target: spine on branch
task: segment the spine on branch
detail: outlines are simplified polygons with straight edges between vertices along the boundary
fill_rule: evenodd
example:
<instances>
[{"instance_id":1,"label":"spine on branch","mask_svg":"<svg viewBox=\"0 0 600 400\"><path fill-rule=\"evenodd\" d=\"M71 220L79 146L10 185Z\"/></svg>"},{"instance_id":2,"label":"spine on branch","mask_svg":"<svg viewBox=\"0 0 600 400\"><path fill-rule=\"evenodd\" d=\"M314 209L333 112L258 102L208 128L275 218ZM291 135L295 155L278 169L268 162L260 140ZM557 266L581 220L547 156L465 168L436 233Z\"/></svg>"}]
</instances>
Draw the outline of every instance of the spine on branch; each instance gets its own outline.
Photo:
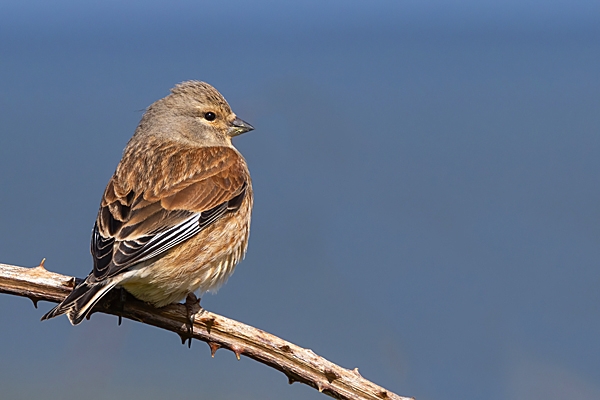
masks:
<instances>
[{"instance_id":1,"label":"spine on branch","mask_svg":"<svg viewBox=\"0 0 600 400\"><path fill-rule=\"evenodd\" d=\"M371 382L360 375L357 368L349 370L339 366L317 355L309 349L302 348L266 332L231 319L203 310L196 316L191 331L187 318L186 306L182 304L175 304L157 309L130 296L122 303L118 293L110 293L94 307L93 312L100 312L133 320L174 332L180 336L183 343L191 337L206 342L213 357L218 349L222 348L232 350L238 359L243 355L283 372L288 378L289 383L302 382L336 399L401 400L410 400L411 398L399 396ZM32 300L36 309L38 301L42 300L57 303L63 300L72 290L76 282L76 278L46 271L43 259L39 266L31 268L0 264L0 293L22 296Z\"/></svg>"}]
</instances>

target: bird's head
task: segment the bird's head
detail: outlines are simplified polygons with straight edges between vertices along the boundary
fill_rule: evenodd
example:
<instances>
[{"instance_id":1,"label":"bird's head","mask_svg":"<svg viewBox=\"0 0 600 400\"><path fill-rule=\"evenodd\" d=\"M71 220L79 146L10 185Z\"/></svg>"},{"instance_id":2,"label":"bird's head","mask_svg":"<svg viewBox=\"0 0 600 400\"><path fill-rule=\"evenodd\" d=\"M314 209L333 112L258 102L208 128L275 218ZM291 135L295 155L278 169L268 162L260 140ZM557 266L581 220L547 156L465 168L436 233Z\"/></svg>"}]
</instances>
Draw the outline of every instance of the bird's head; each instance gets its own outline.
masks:
<instances>
[{"instance_id":1,"label":"bird's head","mask_svg":"<svg viewBox=\"0 0 600 400\"><path fill-rule=\"evenodd\" d=\"M150 125L160 117L161 124L166 123L169 127L161 127L161 131L176 139L179 136L206 145L212 145L224 141L230 143L231 138L254 129L251 125L237 117L223 96L212 86L204 82L196 81L186 81L177 85L171 90L171 94L153 104L148 110L145 117L149 119Z\"/></svg>"}]
</instances>

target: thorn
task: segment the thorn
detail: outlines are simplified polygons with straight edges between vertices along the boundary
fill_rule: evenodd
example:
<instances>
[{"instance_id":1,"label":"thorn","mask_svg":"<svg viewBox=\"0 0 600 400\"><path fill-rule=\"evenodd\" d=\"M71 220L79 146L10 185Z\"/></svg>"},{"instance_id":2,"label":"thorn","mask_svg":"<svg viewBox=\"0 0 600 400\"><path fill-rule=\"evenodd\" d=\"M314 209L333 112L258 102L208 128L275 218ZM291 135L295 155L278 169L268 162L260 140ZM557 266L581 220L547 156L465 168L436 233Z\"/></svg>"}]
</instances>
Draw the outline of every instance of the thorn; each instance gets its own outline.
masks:
<instances>
[{"instance_id":1,"label":"thorn","mask_svg":"<svg viewBox=\"0 0 600 400\"><path fill-rule=\"evenodd\" d=\"M355 368L351 371L356 375L360 377L362 377L362 376L359 371L358 367Z\"/></svg>"},{"instance_id":2,"label":"thorn","mask_svg":"<svg viewBox=\"0 0 600 400\"><path fill-rule=\"evenodd\" d=\"M203 321L205 323L207 330L208 334L210 334L212 328L215 323L215 318L213 317L210 318Z\"/></svg>"},{"instance_id":3,"label":"thorn","mask_svg":"<svg viewBox=\"0 0 600 400\"><path fill-rule=\"evenodd\" d=\"M118 326L121 326L122 322L122 317L120 314L118 317Z\"/></svg>"},{"instance_id":4,"label":"thorn","mask_svg":"<svg viewBox=\"0 0 600 400\"><path fill-rule=\"evenodd\" d=\"M30 298L30 299L33 303L34 306L37 310L38 306L38 303L39 299L35 298Z\"/></svg>"},{"instance_id":5,"label":"thorn","mask_svg":"<svg viewBox=\"0 0 600 400\"><path fill-rule=\"evenodd\" d=\"M43 258L40 262L38 266L35 268L40 268L45 270L45 266L44 266L46 259L47 258Z\"/></svg>"},{"instance_id":6,"label":"thorn","mask_svg":"<svg viewBox=\"0 0 600 400\"><path fill-rule=\"evenodd\" d=\"M297 381L290 375L286 376L288 377L288 383L291 385L295 382Z\"/></svg>"},{"instance_id":7,"label":"thorn","mask_svg":"<svg viewBox=\"0 0 600 400\"><path fill-rule=\"evenodd\" d=\"M188 348L191 348L192 343L192 339L191 335L188 339Z\"/></svg>"},{"instance_id":8,"label":"thorn","mask_svg":"<svg viewBox=\"0 0 600 400\"><path fill-rule=\"evenodd\" d=\"M184 334L178 333L178 337L179 336L181 340L181 344L184 345L188 338L189 337L182 335Z\"/></svg>"},{"instance_id":9,"label":"thorn","mask_svg":"<svg viewBox=\"0 0 600 400\"><path fill-rule=\"evenodd\" d=\"M324 373L325 376L329 383L333 382L334 380L339 379L340 376L334 371L332 370L326 370Z\"/></svg>"},{"instance_id":10,"label":"thorn","mask_svg":"<svg viewBox=\"0 0 600 400\"><path fill-rule=\"evenodd\" d=\"M232 346L231 349L235 354L238 361L242 358L240 356L242 353L242 349L236 346Z\"/></svg>"},{"instance_id":11,"label":"thorn","mask_svg":"<svg viewBox=\"0 0 600 400\"><path fill-rule=\"evenodd\" d=\"M291 352L291 350L290 346L286 345L284 345L280 347L280 350L287 353Z\"/></svg>"},{"instance_id":12,"label":"thorn","mask_svg":"<svg viewBox=\"0 0 600 400\"><path fill-rule=\"evenodd\" d=\"M318 382L316 383L318 391L321 393L323 392L324 388L324 386L320 383Z\"/></svg>"},{"instance_id":13,"label":"thorn","mask_svg":"<svg viewBox=\"0 0 600 400\"><path fill-rule=\"evenodd\" d=\"M209 348L210 346L211 353L211 357L214 358L215 356L216 351L222 346L215 342L208 342Z\"/></svg>"}]
</instances>

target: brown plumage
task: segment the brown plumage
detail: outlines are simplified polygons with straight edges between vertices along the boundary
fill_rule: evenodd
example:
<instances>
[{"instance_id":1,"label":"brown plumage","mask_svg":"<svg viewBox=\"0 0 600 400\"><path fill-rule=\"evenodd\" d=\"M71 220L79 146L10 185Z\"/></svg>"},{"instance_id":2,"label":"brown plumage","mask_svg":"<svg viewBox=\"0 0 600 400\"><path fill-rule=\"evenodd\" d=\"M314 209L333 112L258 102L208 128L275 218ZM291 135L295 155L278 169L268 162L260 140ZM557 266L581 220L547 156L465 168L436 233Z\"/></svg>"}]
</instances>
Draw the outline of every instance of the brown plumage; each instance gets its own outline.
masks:
<instances>
[{"instance_id":1,"label":"brown plumage","mask_svg":"<svg viewBox=\"0 0 600 400\"><path fill-rule=\"evenodd\" d=\"M144 115L104 192L93 233L91 247L95 267L83 283L77 286L67 298L41 319L47 319L66 313L73 325L80 323L100 298L116 285L122 287L139 299L160 307L180 300L193 291L214 291L225 282L246 252L253 198L250 175L245 160L230 142L232 137L253 129L250 125L236 117L221 94L211 86L203 82L189 81L175 86L169 95L151 105Z\"/></svg>"}]
</instances>

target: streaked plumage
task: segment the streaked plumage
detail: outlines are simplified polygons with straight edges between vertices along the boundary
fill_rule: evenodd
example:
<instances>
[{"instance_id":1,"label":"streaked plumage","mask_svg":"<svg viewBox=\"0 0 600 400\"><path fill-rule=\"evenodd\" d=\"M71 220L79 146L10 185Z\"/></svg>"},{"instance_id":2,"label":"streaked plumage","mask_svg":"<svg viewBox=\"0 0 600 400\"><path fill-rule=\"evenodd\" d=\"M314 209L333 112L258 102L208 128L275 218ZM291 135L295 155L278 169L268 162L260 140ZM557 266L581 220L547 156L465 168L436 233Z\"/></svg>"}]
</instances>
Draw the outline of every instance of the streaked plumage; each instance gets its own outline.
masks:
<instances>
[{"instance_id":1,"label":"streaked plumage","mask_svg":"<svg viewBox=\"0 0 600 400\"><path fill-rule=\"evenodd\" d=\"M105 190L93 231L91 245L94 267L84 282L76 287L66 299L41 319L47 319L66 313L73 324L78 324L89 312L95 303L114 286L121 286L139 299L160 307L180 300L193 291L214 291L225 282L246 252L253 198L250 175L245 160L230 142L232 138L253 128L236 117L223 97L211 86L203 82L189 81L176 86L169 95L149 107L124 152L122 159Z\"/></svg>"}]
</instances>

